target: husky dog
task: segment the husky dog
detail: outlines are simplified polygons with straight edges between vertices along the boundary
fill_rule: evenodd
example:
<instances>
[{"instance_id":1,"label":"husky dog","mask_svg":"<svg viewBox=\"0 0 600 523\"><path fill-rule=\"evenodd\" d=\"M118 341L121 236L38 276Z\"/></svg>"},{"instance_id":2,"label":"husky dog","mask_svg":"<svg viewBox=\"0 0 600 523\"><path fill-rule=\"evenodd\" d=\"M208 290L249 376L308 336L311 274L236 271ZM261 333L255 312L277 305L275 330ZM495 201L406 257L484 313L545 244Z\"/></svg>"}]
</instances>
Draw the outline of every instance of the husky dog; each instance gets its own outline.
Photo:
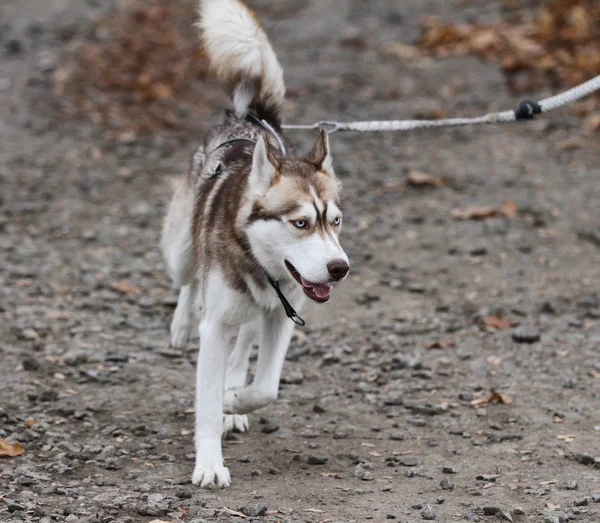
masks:
<instances>
[{"instance_id":1,"label":"husky dog","mask_svg":"<svg viewBox=\"0 0 600 523\"><path fill-rule=\"evenodd\" d=\"M281 370L295 323L304 324L296 312L306 297L321 304L330 298L331 284L345 278L349 271L348 259L338 240L342 224L338 182L334 173L327 133L323 130L308 157L301 159L288 153L289 144L279 135L285 91L282 69L264 31L251 10L238 0L201 0L199 29L211 67L231 95L234 108L222 124L211 129L193 158L191 171L175 191L164 225L161 243L170 276L180 293L171 326L171 345L178 347L186 344L192 324L199 320L200 348L197 371L195 447L196 457L192 480L195 485L225 487L230 485L230 473L222 461L221 434L229 429L248 430L247 414L272 402L277 398ZM245 384L252 344L259 345L257 368L252 385Z\"/></svg>"}]
</instances>

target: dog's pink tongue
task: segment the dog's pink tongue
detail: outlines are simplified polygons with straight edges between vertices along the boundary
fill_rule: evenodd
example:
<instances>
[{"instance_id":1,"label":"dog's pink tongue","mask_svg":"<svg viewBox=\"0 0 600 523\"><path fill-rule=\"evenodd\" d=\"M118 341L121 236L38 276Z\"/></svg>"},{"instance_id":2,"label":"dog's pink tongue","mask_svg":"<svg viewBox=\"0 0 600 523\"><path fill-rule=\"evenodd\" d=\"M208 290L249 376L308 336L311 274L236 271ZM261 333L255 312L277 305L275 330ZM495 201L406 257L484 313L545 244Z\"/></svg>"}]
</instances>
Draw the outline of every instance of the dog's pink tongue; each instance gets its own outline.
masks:
<instances>
[{"instance_id":1,"label":"dog's pink tongue","mask_svg":"<svg viewBox=\"0 0 600 523\"><path fill-rule=\"evenodd\" d=\"M328 284L319 284L315 286L314 285L313 290L318 298L325 298L329 296L331 290L331 286Z\"/></svg>"},{"instance_id":2,"label":"dog's pink tongue","mask_svg":"<svg viewBox=\"0 0 600 523\"><path fill-rule=\"evenodd\" d=\"M320 284L310 282L301 277L302 282L303 286L312 289L315 295L319 298L325 298L329 296L331 290L331 286L326 283L318 283Z\"/></svg>"}]
</instances>

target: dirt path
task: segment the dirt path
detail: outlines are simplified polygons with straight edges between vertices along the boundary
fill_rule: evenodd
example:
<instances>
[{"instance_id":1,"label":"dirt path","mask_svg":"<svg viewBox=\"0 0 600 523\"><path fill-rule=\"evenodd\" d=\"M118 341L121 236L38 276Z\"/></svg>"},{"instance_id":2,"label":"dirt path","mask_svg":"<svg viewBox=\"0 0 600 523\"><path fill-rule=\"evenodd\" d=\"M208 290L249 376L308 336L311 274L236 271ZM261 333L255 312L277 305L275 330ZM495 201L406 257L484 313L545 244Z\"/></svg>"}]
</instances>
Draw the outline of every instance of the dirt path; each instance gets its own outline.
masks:
<instances>
[{"instance_id":1,"label":"dirt path","mask_svg":"<svg viewBox=\"0 0 600 523\"><path fill-rule=\"evenodd\" d=\"M325 306L308 306L308 327L297 333L291 346L279 402L252 416L249 434L235 434L224 446L234 483L228 491L201 491L189 483L193 465L192 424L195 343L182 352L168 349L167 328L175 301L156 245L171 181L186 168L198 136L160 134L123 143L107 139L101 127L62 118L51 110L51 73L75 33L108 10L110 2L9 0L0 6L0 97L0 149L1 213L0 438L18 439L26 453L0 461L0 521L134 522L239 520L238 510L258 520L299 522L436 521L592 522L600 520L600 162L598 135L585 135L579 118L568 109L529 125L406 135L335 135L332 139L337 170L344 182L346 211L343 238L352 263L352 276ZM515 105L496 63L466 57L406 63L381 51L384 42L414 42L422 14L437 14L448 20L495 19L503 13L488 2L342 2L254 1L285 68L290 94L288 121L408 117L442 106L448 114L474 114ZM517 205L484 220L454 220L451 210L490 206L500 209L506 200ZM227 101L216 86L207 82L207 129ZM414 187L407 182L413 170L444 178L439 187ZM492 388L509 397L513 403L471 407L471 401L487 398ZM298 133L298 144L307 147L314 135Z\"/></svg>"}]
</instances>

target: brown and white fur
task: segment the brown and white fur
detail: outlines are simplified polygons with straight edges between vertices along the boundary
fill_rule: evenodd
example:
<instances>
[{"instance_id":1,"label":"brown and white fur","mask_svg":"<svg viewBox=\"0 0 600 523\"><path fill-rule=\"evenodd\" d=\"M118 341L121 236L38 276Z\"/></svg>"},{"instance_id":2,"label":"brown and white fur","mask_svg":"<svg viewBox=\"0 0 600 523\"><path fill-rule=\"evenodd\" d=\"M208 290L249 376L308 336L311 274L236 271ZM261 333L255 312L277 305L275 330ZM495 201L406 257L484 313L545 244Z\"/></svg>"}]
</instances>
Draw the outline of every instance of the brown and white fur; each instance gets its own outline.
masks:
<instances>
[{"instance_id":1,"label":"brown and white fur","mask_svg":"<svg viewBox=\"0 0 600 523\"><path fill-rule=\"evenodd\" d=\"M191 171L175 191L164 225L161 244L171 278L180 293L171 328L171 345L185 346L193 323L199 321L200 348L197 372L196 415L196 460L192 480L197 486L230 486L230 471L224 466L221 445L221 434L229 429L247 430L247 414L276 400L282 367L294 326L266 275L278 281L282 292L295 309L299 310L306 295L317 302L328 301L332 282L343 280L349 269L347 257L337 239L341 229L340 186L334 173L327 135L323 130L309 155L302 159L280 153L263 127L247 116L251 112L279 132L285 91L282 69L266 36L252 12L239 0L201 0L199 25L210 64L232 97L234 110L221 125L214 127L194 156ZM246 385L250 349L257 341L259 349L256 373L252 385ZM257 141L240 141L238 137Z\"/></svg>"}]
</instances>

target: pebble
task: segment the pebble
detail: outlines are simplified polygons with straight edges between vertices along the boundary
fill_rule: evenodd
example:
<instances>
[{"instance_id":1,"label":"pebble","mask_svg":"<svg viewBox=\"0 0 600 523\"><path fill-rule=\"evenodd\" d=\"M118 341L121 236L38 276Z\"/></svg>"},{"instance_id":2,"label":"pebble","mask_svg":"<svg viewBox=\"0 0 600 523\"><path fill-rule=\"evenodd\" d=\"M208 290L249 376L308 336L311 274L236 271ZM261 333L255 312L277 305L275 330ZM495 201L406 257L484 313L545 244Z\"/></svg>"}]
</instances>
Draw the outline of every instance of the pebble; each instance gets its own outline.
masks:
<instances>
[{"instance_id":1,"label":"pebble","mask_svg":"<svg viewBox=\"0 0 600 523\"><path fill-rule=\"evenodd\" d=\"M515 342L520 343L534 343L540 340L541 336L539 331L534 327L527 326L523 326L514 330L512 333L512 338Z\"/></svg>"},{"instance_id":2,"label":"pebble","mask_svg":"<svg viewBox=\"0 0 600 523\"><path fill-rule=\"evenodd\" d=\"M307 462L310 465L321 465L325 464L328 460L329 458L325 456L308 455Z\"/></svg>"},{"instance_id":3,"label":"pebble","mask_svg":"<svg viewBox=\"0 0 600 523\"><path fill-rule=\"evenodd\" d=\"M442 468L442 472L446 474L457 474L457 470L450 466L445 466Z\"/></svg>"},{"instance_id":4,"label":"pebble","mask_svg":"<svg viewBox=\"0 0 600 523\"><path fill-rule=\"evenodd\" d=\"M401 456L398 461L402 465L408 467L414 467L419 465L419 461L418 457L409 455L407 456Z\"/></svg>"},{"instance_id":5,"label":"pebble","mask_svg":"<svg viewBox=\"0 0 600 523\"><path fill-rule=\"evenodd\" d=\"M373 465L369 463L360 463L356 465L353 475L357 478L364 481L370 481L374 480L374 476L371 470Z\"/></svg>"},{"instance_id":6,"label":"pebble","mask_svg":"<svg viewBox=\"0 0 600 523\"><path fill-rule=\"evenodd\" d=\"M422 509L420 513L422 518L425 520L433 520L436 518L436 514L432 506L428 504L426 504Z\"/></svg>"},{"instance_id":7,"label":"pebble","mask_svg":"<svg viewBox=\"0 0 600 523\"><path fill-rule=\"evenodd\" d=\"M38 360L29 355L28 355L24 357L22 361L23 369L28 372L34 372L40 370L41 366Z\"/></svg>"},{"instance_id":8,"label":"pebble","mask_svg":"<svg viewBox=\"0 0 600 523\"><path fill-rule=\"evenodd\" d=\"M444 490L453 490L454 488L454 483L452 482L446 478L445 478L440 481L440 487Z\"/></svg>"},{"instance_id":9,"label":"pebble","mask_svg":"<svg viewBox=\"0 0 600 523\"><path fill-rule=\"evenodd\" d=\"M399 406L403 405L403 397L402 393L398 392L389 392L381 396L382 402L383 400L384 405L391 406Z\"/></svg>"},{"instance_id":10,"label":"pebble","mask_svg":"<svg viewBox=\"0 0 600 523\"><path fill-rule=\"evenodd\" d=\"M261 432L266 434L270 434L275 432L279 430L280 426L274 422L268 421L269 422L265 423L261 429Z\"/></svg>"},{"instance_id":11,"label":"pebble","mask_svg":"<svg viewBox=\"0 0 600 523\"><path fill-rule=\"evenodd\" d=\"M574 460L579 463L585 465L589 465L594 464L595 460L594 457L587 453L578 453L573 456Z\"/></svg>"},{"instance_id":12,"label":"pebble","mask_svg":"<svg viewBox=\"0 0 600 523\"><path fill-rule=\"evenodd\" d=\"M321 414L319 413L324 413L326 412L325 408L318 404L315 404L313 407L313 412L316 413Z\"/></svg>"},{"instance_id":13,"label":"pebble","mask_svg":"<svg viewBox=\"0 0 600 523\"><path fill-rule=\"evenodd\" d=\"M261 517L265 515L268 509L267 505L259 503L255 503L253 504L249 504L239 509L242 513L250 517L256 518L257 517Z\"/></svg>"},{"instance_id":14,"label":"pebble","mask_svg":"<svg viewBox=\"0 0 600 523\"><path fill-rule=\"evenodd\" d=\"M302 384L304 380L304 374L300 371L292 371L285 376L281 378L281 383L288 384Z\"/></svg>"},{"instance_id":15,"label":"pebble","mask_svg":"<svg viewBox=\"0 0 600 523\"><path fill-rule=\"evenodd\" d=\"M402 433L394 432L389 435L389 439L391 440L398 441L402 441L405 439L405 435Z\"/></svg>"}]
</instances>

